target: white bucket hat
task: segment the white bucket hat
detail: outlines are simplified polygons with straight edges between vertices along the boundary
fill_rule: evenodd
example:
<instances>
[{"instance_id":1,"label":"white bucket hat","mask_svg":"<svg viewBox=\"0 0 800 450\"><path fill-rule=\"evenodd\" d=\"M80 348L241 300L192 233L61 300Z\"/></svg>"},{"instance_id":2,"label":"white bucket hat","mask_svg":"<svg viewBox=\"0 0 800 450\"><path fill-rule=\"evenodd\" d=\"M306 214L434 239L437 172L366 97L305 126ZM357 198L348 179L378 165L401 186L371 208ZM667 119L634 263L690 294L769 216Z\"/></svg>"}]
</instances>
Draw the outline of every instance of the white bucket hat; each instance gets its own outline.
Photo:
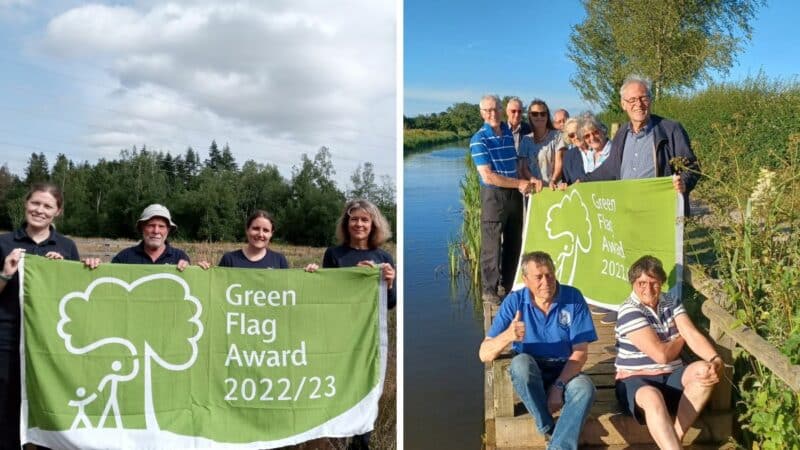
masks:
<instances>
[{"instance_id":1,"label":"white bucket hat","mask_svg":"<svg viewBox=\"0 0 800 450\"><path fill-rule=\"evenodd\" d=\"M177 225L172 221L170 213L168 209L164 206L160 204L151 204L144 209L137 223L137 227L142 223L147 221L154 217L160 217L166 219L172 229L176 229Z\"/></svg>"}]
</instances>

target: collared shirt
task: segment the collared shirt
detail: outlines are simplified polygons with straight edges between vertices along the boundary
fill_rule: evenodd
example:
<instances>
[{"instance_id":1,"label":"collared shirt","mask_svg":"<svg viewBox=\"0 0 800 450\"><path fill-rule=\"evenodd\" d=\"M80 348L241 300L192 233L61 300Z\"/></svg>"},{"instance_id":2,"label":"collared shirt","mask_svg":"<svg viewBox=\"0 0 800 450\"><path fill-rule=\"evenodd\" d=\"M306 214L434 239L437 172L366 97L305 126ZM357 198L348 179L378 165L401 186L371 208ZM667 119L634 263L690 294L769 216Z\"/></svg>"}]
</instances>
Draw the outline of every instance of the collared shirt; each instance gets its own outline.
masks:
<instances>
[{"instance_id":1,"label":"collared shirt","mask_svg":"<svg viewBox=\"0 0 800 450\"><path fill-rule=\"evenodd\" d=\"M684 307L669 294L661 293L657 307L657 311L642 303L633 291L619 309L615 329L617 353L615 363L619 378L621 372L647 372L648 374L672 372L681 366L683 361L679 358L666 364L658 364L633 344L629 337L630 333L649 326L655 333L661 342L668 342L677 338L679 334L674 318L679 315L686 313Z\"/></svg>"},{"instance_id":2,"label":"collared shirt","mask_svg":"<svg viewBox=\"0 0 800 450\"><path fill-rule=\"evenodd\" d=\"M654 152L655 147L652 120L649 120L645 127L637 133L634 133L630 127L625 141L621 164L620 179L635 179L655 177L656 173L655 169Z\"/></svg>"},{"instance_id":3,"label":"collared shirt","mask_svg":"<svg viewBox=\"0 0 800 450\"><path fill-rule=\"evenodd\" d=\"M471 155L476 166L488 165L493 172L509 178L517 178L517 154L514 145L513 135L505 122L501 122L501 135L495 135L493 130L489 124L485 123L481 128L472 138L470 144ZM480 182L481 186L496 187L494 186L485 184L481 177Z\"/></svg>"},{"instance_id":4,"label":"collared shirt","mask_svg":"<svg viewBox=\"0 0 800 450\"><path fill-rule=\"evenodd\" d=\"M68 260L79 261L78 249L73 241L60 234L51 225L49 237L40 243L36 243L27 235L26 230L27 225L23 224L20 228L13 232L0 236L0 261L4 261L7 256L16 248L24 248L27 254L43 256L52 251L57 252ZM20 306L19 301L19 274L15 273L0 293L0 350L11 350L19 341Z\"/></svg>"},{"instance_id":5,"label":"collared shirt","mask_svg":"<svg viewBox=\"0 0 800 450\"><path fill-rule=\"evenodd\" d=\"M513 292L506 297L499 309L487 334L488 337L494 338L506 330L513 319L517 311L521 311L521 318L525 325L525 335L522 342L513 342L512 349L519 353L526 353L538 358L565 360L572 354L574 345L597 341L597 336L588 307L583 296L579 290L570 286L558 284L554 298L546 314L534 305L529 289L525 288Z\"/></svg>"},{"instance_id":6,"label":"collared shirt","mask_svg":"<svg viewBox=\"0 0 800 450\"><path fill-rule=\"evenodd\" d=\"M514 144L516 152L519 154L520 147L520 143L522 136L526 135L531 132L530 126L523 120L515 127L511 128L509 123L509 127L512 133L514 140Z\"/></svg>"},{"instance_id":7,"label":"collared shirt","mask_svg":"<svg viewBox=\"0 0 800 450\"><path fill-rule=\"evenodd\" d=\"M589 149L591 150L585 152L581 150L582 162L583 162L584 172L588 174L595 170L598 167L607 159L610 152L611 146L611 142L609 139L599 154L596 160L595 155L596 153L594 149Z\"/></svg>"},{"instance_id":8,"label":"collared shirt","mask_svg":"<svg viewBox=\"0 0 800 450\"><path fill-rule=\"evenodd\" d=\"M145 251L143 242L140 242L138 245L124 249L114 256L111 263L138 264L177 264L182 259L189 262L190 260L187 254L182 250L172 247L169 243L165 243L166 248L154 262L151 258Z\"/></svg>"}]
</instances>

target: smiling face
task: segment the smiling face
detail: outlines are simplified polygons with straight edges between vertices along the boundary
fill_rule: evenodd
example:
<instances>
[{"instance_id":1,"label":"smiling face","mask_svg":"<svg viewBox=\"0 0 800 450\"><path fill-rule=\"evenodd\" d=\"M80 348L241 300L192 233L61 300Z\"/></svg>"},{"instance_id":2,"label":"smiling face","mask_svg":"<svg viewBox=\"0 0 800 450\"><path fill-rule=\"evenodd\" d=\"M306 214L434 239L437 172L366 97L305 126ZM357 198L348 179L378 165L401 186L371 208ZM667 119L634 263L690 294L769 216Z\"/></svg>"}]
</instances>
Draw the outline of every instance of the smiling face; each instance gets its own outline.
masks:
<instances>
[{"instance_id":1,"label":"smiling face","mask_svg":"<svg viewBox=\"0 0 800 450\"><path fill-rule=\"evenodd\" d=\"M542 130L546 128L549 113L547 107L544 105L538 104L534 104L530 106L528 111L528 115L531 125L538 130Z\"/></svg>"},{"instance_id":2,"label":"smiling face","mask_svg":"<svg viewBox=\"0 0 800 450\"><path fill-rule=\"evenodd\" d=\"M250 224L246 230L246 234L249 246L259 250L268 248L270 242L273 235L273 225L270 220L263 217L257 217L252 220Z\"/></svg>"},{"instance_id":3,"label":"smiling face","mask_svg":"<svg viewBox=\"0 0 800 450\"><path fill-rule=\"evenodd\" d=\"M349 212L348 225L348 229L350 240L350 245L358 247L368 247L369 236L372 229L372 219L369 213L362 209L355 209Z\"/></svg>"},{"instance_id":4,"label":"smiling face","mask_svg":"<svg viewBox=\"0 0 800 450\"><path fill-rule=\"evenodd\" d=\"M25 203L25 217L28 226L36 230L41 230L49 227L57 216L61 213L61 209L58 205L57 199L51 193L44 191L38 191L32 193Z\"/></svg>"},{"instance_id":5,"label":"smiling face","mask_svg":"<svg viewBox=\"0 0 800 450\"><path fill-rule=\"evenodd\" d=\"M621 100L621 104L622 108L627 114L632 123L636 125L645 123L649 119L650 109L650 98L647 91L647 87L643 84L638 82L633 82L625 87Z\"/></svg>"},{"instance_id":6,"label":"smiling face","mask_svg":"<svg viewBox=\"0 0 800 450\"><path fill-rule=\"evenodd\" d=\"M553 125L556 130L562 130L565 122L567 120L568 116L567 112L563 110L559 110L554 113L553 118Z\"/></svg>"},{"instance_id":7,"label":"smiling face","mask_svg":"<svg viewBox=\"0 0 800 450\"><path fill-rule=\"evenodd\" d=\"M583 130L583 140L586 141L587 145L597 152L602 151L607 141L605 134L601 130L595 129L589 130L585 128Z\"/></svg>"},{"instance_id":8,"label":"smiling face","mask_svg":"<svg viewBox=\"0 0 800 450\"><path fill-rule=\"evenodd\" d=\"M146 248L152 250L157 250L165 246L170 230L168 221L164 218L158 217L153 217L140 225L142 231L143 241Z\"/></svg>"},{"instance_id":9,"label":"smiling face","mask_svg":"<svg viewBox=\"0 0 800 450\"><path fill-rule=\"evenodd\" d=\"M508 124L512 129L516 127L521 124L523 115L523 106L518 100L512 100L508 102L506 109L506 115L508 119Z\"/></svg>"},{"instance_id":10,"label":"smiling face","mask_svg":"<svg viewBox=\"0 0 800 450\"><path fill-rule=\"evenodd\" d=\"M540 265L533 261L529 261L526 266L526 269L523 275L523 280L525 285L530 291L537 301L542 301L548 303L553 300L557 286L555 274L548 265L544 264Z\"/></svg>"},{"instance_id":11,"label":"smiling face","mask_svg":"<svg viewBox=\"0 0 800 450\"><path fill-rule=\"evenodd\" d=\"M654 308L658 305L660 292L663 281L646 273L642 273L632 284L633 289L640 301L652 308Z\"/></svg>"},{"instance_id":12,"label":"smiling face","mask_svg":"<svg viewBox=\"0 0 800 450\"><path fill-rule=\"evenodd\" d=\"M480 108L481 116L486 123L493 128L499 128L502 120L502 112L495 99L487 98L480 101Z\"/></svg>"}]
</instances>

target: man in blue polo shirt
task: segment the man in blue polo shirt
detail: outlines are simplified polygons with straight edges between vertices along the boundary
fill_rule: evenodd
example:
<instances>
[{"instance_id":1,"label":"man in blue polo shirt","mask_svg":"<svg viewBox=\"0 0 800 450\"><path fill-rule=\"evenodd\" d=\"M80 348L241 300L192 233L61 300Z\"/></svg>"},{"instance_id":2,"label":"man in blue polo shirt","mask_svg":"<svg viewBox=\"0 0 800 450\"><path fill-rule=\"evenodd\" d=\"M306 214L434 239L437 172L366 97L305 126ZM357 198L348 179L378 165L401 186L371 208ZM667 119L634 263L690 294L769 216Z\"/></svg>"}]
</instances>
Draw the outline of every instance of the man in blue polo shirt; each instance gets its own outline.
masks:
<instances>
[{"instance_id":1,"label":"man in blue polo shirt","mask_svg":"<svg viewBox=\"0 0 800 450\"><path fill-rule=\"evenodd\" d=\"M594 399L595 389L591 379L581 371L588 358L588 344L598 339L586 302L578 289L557 283L553 261L546 252L531 252L523 256L521 263L524 288L513 292L504 299L479 350L480 361L489 362L497 358L510 343L515 354L512 360L509 370L514 389L535 421L538 431L549 440L548 449L577 449L580 432ZM559 420L555 422L552 415L561 409Z\"/></svg>"},{"instance_id":2,"label":"man in blue polo shirt","mask_svg":"<svg viewBox=\"0 0 800 450\"><path fill-rule=\"evenodd\" d=\"M177 225L172 221L169 210L161 204L151 204L144 209L137 223L137 228L142 234L142 240L138 245L122 250L112 259L111 263L144 264L172 264L177 265L178 270L182 271L188 266L190 261L188 255L182 250L172 247L167 241L170 231L176 229Z\"/></svg>"},{"instance_id":3,"label":"man in blue polo shirt","mask_svg":"<svg viewBox=\"0 0 800 450\"><path fill-rule=\"evenodd\" d=\"M501 294L509 292L513 286L516 263L521 249L523 218L523 203L522 195L530 191L531 185L529 181L519 179L517 169L517 155L512 132L506 123L502 122L502 113L500 99L494 95L485 95L480 102L480 112L485 124L471 139L470 147L471 155L480 177L481 207L481 279L483 300L499 304Z\"/></svg>"}]
</instances>

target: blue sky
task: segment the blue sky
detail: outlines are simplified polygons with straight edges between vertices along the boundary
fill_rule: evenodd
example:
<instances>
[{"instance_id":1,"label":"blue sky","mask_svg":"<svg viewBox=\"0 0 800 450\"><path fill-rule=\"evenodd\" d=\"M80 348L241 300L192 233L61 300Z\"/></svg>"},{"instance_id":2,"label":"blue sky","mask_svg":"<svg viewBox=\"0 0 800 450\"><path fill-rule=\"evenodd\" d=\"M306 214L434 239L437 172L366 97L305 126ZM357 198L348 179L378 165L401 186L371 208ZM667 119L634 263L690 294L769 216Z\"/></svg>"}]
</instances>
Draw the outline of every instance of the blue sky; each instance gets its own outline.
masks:
<instances>
[{"instance_id":1,"label":"blue sky","mask_svg":"<svg viewBox=\"0 0 800 450\"><path fill-rule=\"evenodd\" d=\"M476 104L482 94L517 95L527 102L536 97L544 99L552 109L564 107L574 114L593 106L583 101L569 81L576 68L566 55L571 27L583 21L584 11L580 1L574 0L557 2L537 0L500 2L492 5L474 0L452 1L420 0L405 0L404 8L404 116L443 111L454 103L464 101ZM795 79L800 72L800 61L795 56L800 44L800 35L796 31L796 19L800 10L800 4L790 0L772 1L757 12L752 40L746 46L727 76L717 76L718 81L737 81L762 71L771 79Z\"/></svg>"},{"instance_id":2,"label":"blue sky","mask_svg":"<svg viewBox=\"0 0 800 450\"><path fill-rule=\"evenodd\" d=\"M221 146L227 142L240 165L247 160L275 164L287 178L303 152L312 156L322 145L330 148L340 187L345 188L356 166L367 161L374 163L376 174L394 177L397 121L397 5L394 0L348 0L349 7L313 0L228 0L171 0L83 1L67 0L0 0L0 163L21 176L32 152L44 153L51 165L59 152L78 162L118 158L120 150L145 145L152 150L183 154L190 145L205 158L212 138Z\"/></svg>"}]
</instances>

